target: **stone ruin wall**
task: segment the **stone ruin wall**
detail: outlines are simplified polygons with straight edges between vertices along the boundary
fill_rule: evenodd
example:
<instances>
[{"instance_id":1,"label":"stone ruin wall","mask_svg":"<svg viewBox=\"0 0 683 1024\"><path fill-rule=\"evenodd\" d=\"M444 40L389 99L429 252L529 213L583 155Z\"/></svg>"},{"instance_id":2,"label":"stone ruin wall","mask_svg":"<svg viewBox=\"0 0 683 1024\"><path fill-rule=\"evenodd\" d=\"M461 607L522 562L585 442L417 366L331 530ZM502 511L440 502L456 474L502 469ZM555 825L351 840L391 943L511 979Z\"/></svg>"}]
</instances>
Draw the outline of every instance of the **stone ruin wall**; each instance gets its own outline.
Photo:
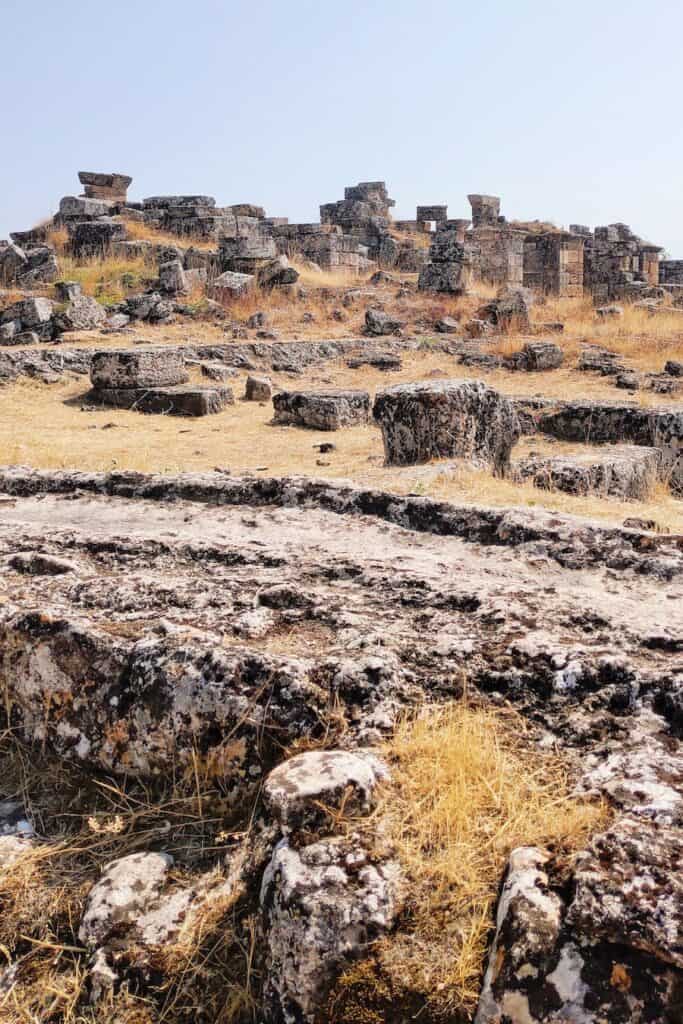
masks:
<instances>
[{"instance_id":1,"label":"stone ruin wall","mask_svg":"<svg viewBox=\"0 0 683 1024\"><path fill-rule=\"evenodd\" d=\"M567 233L545 233L527 236L524 243L523 282L524 287L546 294L553 294L559 297L580 298L584 291L584 239Z\"/></svg>"},{"instance_id":2,"label":"stone ruin wall","mask_svg":"<svg viewBox=\"0 0 683 1024\"><path fill-rule=\"evenodd\" d=\"M311 260L327 271L365 272L374 265L421 275L422 287L432 290L460 291L464 284L479 281L498 287L524 287L570 299L589 292L596 303L646 296L650 286L683 286L683 260L660 261L661 249L642 240L624 223L590 228L571 224L569 231L533 232L502 217L500 197L470 193L471 219L449 219L447 204L417 205L415 220L392 221L393 202L383 181L362 182L345 188L343 199L320 206L320 223L290 224L287 218L267 218L264 209L248 202L219 208L214 197L202 195L151 196L139 202L126 201L132 179L123 173L78 172L83 195L63 197L53 224L66 226L76 257L99 255L114 247L130 246L120 213L183 239L194 237L215 242L214 268L254 270L260 263L279 254ZM3 243L0 259L4 282L28 284L49 280L57 273L55 253L47 245L47 225L29 231L12 233L12 243ZM431 249L427 253L426 242L431 236Z\"/></svg>"}]
</instances>

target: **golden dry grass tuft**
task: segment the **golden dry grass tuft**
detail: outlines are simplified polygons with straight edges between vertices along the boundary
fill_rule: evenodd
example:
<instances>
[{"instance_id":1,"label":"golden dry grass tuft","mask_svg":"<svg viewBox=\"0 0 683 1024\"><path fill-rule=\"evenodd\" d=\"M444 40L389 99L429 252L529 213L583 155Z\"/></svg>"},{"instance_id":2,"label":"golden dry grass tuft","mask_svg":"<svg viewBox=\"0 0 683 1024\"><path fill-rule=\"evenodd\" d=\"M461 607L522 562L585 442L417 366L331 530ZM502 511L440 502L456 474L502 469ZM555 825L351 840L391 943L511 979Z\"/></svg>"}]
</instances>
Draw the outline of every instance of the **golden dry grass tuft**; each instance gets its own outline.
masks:
<instances>
[{"instance_id":1,"label":"golden dry grass tuft","mask_svg":"<svg viewBox=\"0 0 683 1024\"><path fill-rule=\"evenodd\" d=\"M559 321L565 323L564 331L558 339L567 357L575 357L585 343L596 344L621 354L635 369L660 371L666 359L683 359L683 312L671 307L663 307L664 311L653 315L645 309L629 304L623 304L623 317L602 319L596 316L594 305L588 295L580 299L561 299L549 297L544 304L532 308L532 319L537 323Z\"/></svg>"},{"instance_id":2,"label":"golden dry grass tuft","mask_svg":"<svg viewBox=\"0 0 683 1024\"><path fill-rule=\"evenodd\" d=\"M161 230L149 224L123 216L125 224L128 240L150 241L158 245L178 246L185 249L191 247L204 251L211 251L217 249L217 244L215 240L190 235L182 236Z\"/></svg>"},{"instance_id":3,"label":"golden dry grass tuft","mask_svg":"<svg viewBox=\"0 0 683 1024\"><path fill-rule=\"evenodd\" d=\"M408 878L406 914L397 934L381 942L375 952L382 985L390 992L421 993L430 1020L456 1020L473 1009L478 997L500 883L510 851L521 845L537 845L551 850L558 870L608 818L607 806L572 796L572 775L561 757L538 750L523 719L511 710L494 710L464 702L431 709L401 724L384 752L392 767L392 783L377 813L384 824ZM359 976L353 968L338 988L356 985Z\"/></svg>"},{"instance_id":4,"label":"golden dry grass tuft","mask_svg":"<svg viewBox=\"0 0 683 1024\"><path fill-rule=\"evenodd\" d=\"M143 999L127 984L114 996L92 1007L88 1006L87 969L90 955L78 940L78 929L88 891L108 861L140 850L163 849L177 857L171 878L181 884L192 884L192 870L206 871L219 860L235 829L243 833L212 765L198 757L190 769L153 784L115 780L27 748L7 734L0 738L0 799L20 797L29 811L43 840L17 859L0 866L0 965L15 964L14 983L0 994L0 1024L183 1024L200 1016L224 1024L251 1019L251 999L248 989L251 944L249 928L246 941L233 928L234 899L222 898L189 919L176 942L152 953L151 972L153 980ZM135 978L136 959L134 950L130 964ZM252 810L247 800L246 827Z\"/></svg>"},{"instance_id":5,"label":"golden dry grass tuft","mask_svg":"<svg viewBox=\"0 0 683 1024\"><path fill-rule=\"evenodd\" d=\"M64 255L60 258L60 275L63 280L76 281L80 283L84 293L95 298L104 305L122 301L128 295L148 287L155 277L154 269L142 258L128 260L110 256L104 259L75 260L72 256Z\"/></svg>"}]
</instances>

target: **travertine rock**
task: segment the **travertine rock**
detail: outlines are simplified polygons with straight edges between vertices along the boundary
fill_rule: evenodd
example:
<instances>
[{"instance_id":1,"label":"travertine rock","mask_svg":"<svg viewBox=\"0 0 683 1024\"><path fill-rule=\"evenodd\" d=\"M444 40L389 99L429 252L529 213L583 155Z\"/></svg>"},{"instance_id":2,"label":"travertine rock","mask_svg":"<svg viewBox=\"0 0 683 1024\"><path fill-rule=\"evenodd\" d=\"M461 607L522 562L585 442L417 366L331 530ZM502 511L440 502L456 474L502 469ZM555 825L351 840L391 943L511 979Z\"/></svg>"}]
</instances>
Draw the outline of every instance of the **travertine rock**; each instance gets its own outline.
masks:
<instances>
[{"instance_id":1,"label":"travertine rock","mask_svg":"<svg viewBox=\"0 0 683 1024\"><path fill-rule=\"evenodd\" d=\"M255 285L255 277L249 274L226 271L213 281L208 290L208 294L218 302L229 305L233 301L248 293Z\"/></svg>"},{"instance_id":2,"label":"travertine rock","mask_svg":"<svg viewBox=\"0 0 683 1024\"><path fill-rule=\"evenodd\" d=\"M388 777L388 771L376 757L369 753L353 752L338 750L307 751L287 760L271 772L264 785L264 798L270 811L285 830L294 831L304 828L311 832L329 831L333 813L342 809L347 816L371 811L373 793L379 782Z\"/></svg>"},{"instance_id":3,"label":"travertine rock","mask_svg":"<svg viewBox=\"0 0 683 1024\"><path fill-rule=\"evenodd\" d=\"M272 288L278 286L293 284L298 280L299 274L297 270L289 264L288 258L284 255L281 255L268 262L258 270L257 276L258 284L264 288Z\"/></svg>"},{"instance_id":4,"label":"travertine rock","mask_svg":"<svg viewBox=\"0 0 683 1024\"><path fill-rule=\"evenodd\" d=\"M372 336L376 336L400 334L401 328L406 325L402 322L379 309L367 309L365 315L365 325L364 329L366 334Z\"/></svg>"},{"instance_id":5,"label":"travertine rock","mask_svg":"<svg viewBox=\"0 0 683 1024\"><path fill-rule=\"evenodd\" d=\"M174 259L159 264L159 285L160 289L163 293L174 295L188 291L188 282L180 259Z\"/></svg>"},{"instance_id":6,"label":"travertine rock","mask_svg":"<svg viewBox=\"0 0 683 1024\"><path fill-rule=\"evenodd\" d=\"M561 347L554 342L544 341L527 342L519 352L505 359L505 365L512 369L523 370L531 372L550 370L558 368L563 364L564 357Z\"/></svg>"},{"instance_id":7,"label":"travertine rock","mask_svg":"<svg viewBox=\"0 0 683 1024\"><path fill-rule=\"evenodd\" d=\"M196 417L219 413L228 405L234 404L234 397L231 387L213 387L197 385L180 385L178 386L149 386L142 388L99 388L90 393L93 399L103 404L119 408L131 409L140 412L167 415L178 415Z\"/></svg>"},{"instance_id":8,"label":"travertine rock","mask_svg":"<svg viewBox=\"0 0 683 1024\"><path fill-rule=\"evenodd\" d=\"M321 430L335 430L345 427L367 422L370 414L370 398L368 392L360 390L320 390L318 391L281 391L273 395L274 418L273 422L279 424L289 424Z\"/></svg>"},{"instance_id":9,"label":"travertine rock","mask_svg":"<svg viewBox=\"0 0 683 1024\"><path fill-rule=\"evenodd\" d=\"M353 959L373 940L389 930L397 913L399 869L396 863L372 864L359 842L353 838L322 841L296 850L285 838L277 847L263 877L261 896L267 949L265 994L267 1019L293 1024L312 1023L324 1004L327 991L345 962Z\"/></svg>"},{"instance_id":10,"label":"travertine rock","mask_svg":"<svg viewBox=\"0 0 683 1024\"><path fill-rule=\"evenodd\" d=\"M77 294L68 303L66 307L55 315L54 320L55 328L61 332L76 330L93 330L101 326L107 320L107 311L97 300L87 295Z\"/></svg>"},{"instance_id":11,"label":"travertine rock","mask_svg":"<svg viewBox=\"0 0 683 1024\"><path fill-rule=\"evenodd\" d=\"M105 256L113 243L126 240L126 230L124 222L108 217L103 217L97 220L69 222L68 226L70 247L75 257L79 259L90 258L101 258Z\"/></svg>"},{"instance_id":12,"label":"travertine rock","mask_svg":"<svg viewBox=\"0 0 683 1024\"><path fill-rule=\"evenodd\" d=\"M537 487L552 490L559 490L578 495L599 494L629 499L646 500L662 476L662 456L659 449L634 445L619 445L592 449L581 453L570 455L531 455L514 463L514 475L523 480L531 479Z\"/></svg>"},{"instance_id":13,"label":"travertine rock","mask_svg":"<svg viewBox=\"0 0 683 1024\"><path fill-rule=\"evenodd\" d=\"M635 817L625 816L620 818L605 832L595 837L579 859L575 868L573 897L568 916L569 923L587 939L604 939L640 950L683 969L683 828L663 825L655 829L644 829L642 821Z\"/></svg>"},{"instance_id":14,"label":"travertine rock","mask_svg":"<svg viewBox=\"0 0 683 1024\"><path fill-rule=\"evenodd\" d=\"M515 412L507 399L481 381L446 380L414 384L400 384L378 393L372 413L382 429L386 461L391 464L408 464L426 462L433 458L456 457L491 466L496 473L507 473L512 447L520 433Z\"/></svg>"},{"instance_id":15,"label":"travertine rock","mask_svg":"<svg viewBox=\"0 0 683 1024\"><path fill-rule=\"evenodd\" d=\"M183 384L190 380L181 354L160 346L155 346L126 349L104 349L93 354L90 367L90 377L94 387L117 389L155 387Z\"/></svg>"},{"instance_id":16,"label":"travertine rock","mask_svg":"<svg viewBox=\"0 0 683 1024\"><path fill-rule=\"evenodd\" d=\"M89 894L79 930L79 940L91 948L96 948L136 921L158 896L173 860L169 855L149 852L132 854L114 861L109 864Z\"/></svg>"}]
</instances>

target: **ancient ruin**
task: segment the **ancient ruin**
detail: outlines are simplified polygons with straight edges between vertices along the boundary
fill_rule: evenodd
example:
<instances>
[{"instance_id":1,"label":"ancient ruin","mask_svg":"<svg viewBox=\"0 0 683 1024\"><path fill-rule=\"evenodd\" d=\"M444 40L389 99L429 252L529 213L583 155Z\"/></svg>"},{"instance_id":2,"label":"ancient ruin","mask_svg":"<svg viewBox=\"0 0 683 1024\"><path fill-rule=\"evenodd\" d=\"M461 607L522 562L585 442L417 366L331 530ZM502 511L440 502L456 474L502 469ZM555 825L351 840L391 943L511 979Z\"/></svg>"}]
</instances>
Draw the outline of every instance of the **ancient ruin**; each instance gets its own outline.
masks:
<instances>
[{"instance_id":1,"label":"ancient ruin","mask_svg":"<svg viewBox=\"0 0 683 1024\"><path fill-rule=\"evenodd\" d=\"M159 195L136 200L127 174L80 172L83 194L62 197L52 218L0 244L0 1023L20 1024L679 1024L683 1019L683 265L621 224L594 227L505 219L498 196L471 193L469 218L455 201L418 204L414 219L398 219L385 181L360 182L320 208L319 223L292 223L245 196Z\"/></svg>"}]
</instances>

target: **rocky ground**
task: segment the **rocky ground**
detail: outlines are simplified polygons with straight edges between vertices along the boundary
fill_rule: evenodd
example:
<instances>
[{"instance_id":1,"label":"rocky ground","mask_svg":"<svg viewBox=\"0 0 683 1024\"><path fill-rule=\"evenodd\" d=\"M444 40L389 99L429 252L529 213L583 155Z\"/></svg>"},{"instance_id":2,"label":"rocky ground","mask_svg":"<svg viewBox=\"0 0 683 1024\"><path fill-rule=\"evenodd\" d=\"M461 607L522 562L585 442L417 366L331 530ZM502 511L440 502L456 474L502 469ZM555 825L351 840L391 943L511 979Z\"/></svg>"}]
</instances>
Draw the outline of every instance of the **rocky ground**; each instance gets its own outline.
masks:
<instances>
[{"instance_id":1,"label":"rocky ground","mask_svg":"<svg viewBox=\"0 0 683 1024\"><path fill-rule=\"evenodd\" d=\"M539 760L560 750L580 800L604 799L602 818L568 860L552 849L526 847L511 851L478 1008L449 1011L451 1018L484 1021L676 1021L681 1019L681 721L683 550L678 537L640 533L538 512L485 511L307 481L12 471L0 474L2 687L12 742L88 782L63 781L69 806L45 812L44 783L18 791L8 778L1 849L6 907L18 913L12 889L24 858L37 870L65 844L78 802L90 807L94 835L111 853L120 827L124 860L65 857L63 890L82 885L76 918L67 924L54 912L44 933L14 934L0 986L29 1000L32 972L45 947L80 973L77 1016L67 1017L62 1002L41 1020L185 1020L166 1016L178 969L162 956L210 919L231 935L219 986L223 1017L216 1010L214 973L201 1020L247 1019L252 1011L273 1020L357 1019L362 1005L370 1020L445 1019L420 986L400 986L372 956L409 936L411 879L394 842L383 832L380 794L394 785L386 744L406 710L449 701L515 708L530 725L526 744ZM130 806L172 779L200 777L220 788L220 814L212 796L200 829L181 815L145 830L129 824ZM106 813L88 790L95 779L118 795ZM5 1019L22 1019L9 1001Z\"/></svg>"},{"instance_id":2,"label":"rocky ground","mask_svg":"<svg viewBox=\"0 0 683 1024\"><path fill-rule=\"evenodd\" d=\"M368 274L352 280L319 271L219 303L185 292L134 294L131 271L73 260L76 292L5 294L0 373L0 518L0 1024L378 1024L419 1019L429 1024L679 1024L683 1019L682 865L683 837L683 351L679 308L659 301L598 316L589 302L471 291L459 298L419 293L415 274ZM511 301L525 323L502 324ZM116 288L116 304L103 305L104 288Z\"/></svg>"}]
</instances>

